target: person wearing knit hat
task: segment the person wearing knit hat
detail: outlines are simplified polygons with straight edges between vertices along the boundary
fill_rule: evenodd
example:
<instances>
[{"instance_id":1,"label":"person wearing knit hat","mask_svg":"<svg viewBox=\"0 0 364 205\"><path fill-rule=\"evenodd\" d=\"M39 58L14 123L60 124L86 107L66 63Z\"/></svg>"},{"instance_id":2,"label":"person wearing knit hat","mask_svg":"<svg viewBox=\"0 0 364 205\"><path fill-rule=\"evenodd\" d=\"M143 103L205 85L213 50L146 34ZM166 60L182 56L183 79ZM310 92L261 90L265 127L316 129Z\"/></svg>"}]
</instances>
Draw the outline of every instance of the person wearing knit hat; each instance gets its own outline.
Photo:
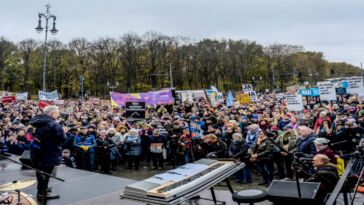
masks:
<instances>
[{"instance_id":1,"label":"person wearing knit hat","mask_svg":"<svg viewBox=\"0 0 364 205\"><path fill-rule=\"evenodd\" d=\"M258 123L259 118L258 115L253 115L251 119L252 122L254 123Z\"/></svg>"},{"instance_id":2,"label":"person wearing knit hat","mask_svg":"<svg viewBox=\"0 0 364 205\"><path fill-rule=\"evenodd\" d=\"M314 143L316 148L316 154L323 154L329 157L331 163L336 164L337 160L337 159L333 151L328 146L330 140L329 140L325 138L319 138L321 137L314 139Z\"/></svg>"}]
</instances>

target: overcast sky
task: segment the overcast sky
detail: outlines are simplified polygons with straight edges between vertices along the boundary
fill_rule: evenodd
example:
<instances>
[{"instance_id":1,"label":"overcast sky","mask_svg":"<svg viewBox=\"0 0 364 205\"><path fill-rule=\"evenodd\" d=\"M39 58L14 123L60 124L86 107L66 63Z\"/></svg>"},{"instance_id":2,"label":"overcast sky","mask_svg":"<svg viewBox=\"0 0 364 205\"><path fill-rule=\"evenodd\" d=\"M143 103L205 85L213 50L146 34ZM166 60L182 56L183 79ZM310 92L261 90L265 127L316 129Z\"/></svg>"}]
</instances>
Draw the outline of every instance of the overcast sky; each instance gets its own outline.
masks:
<instances>
[{"instance_id":1,"label":"overcast sky","mask_svg":"<svg viewBox=\"0 0 364 205\"><path fill-rule=\"evenodd\" d=\"M47 0L0 0L0 36L16 42L28 38L43 40L44 34L37 34L34 29L37 25L37 12L44 12L46 2L51 4L51 12L57 16L57 28L60 32L55 36L50 37L66 42L77 37L85 37L91 41L100 37L118 37L127 32L134 32L141 35L147 31L153 30L169 35L181 35L196 40L207 38L219 39L223 38L242 39L252 40L264 45L275 43L301 45L307 50L324 52L325 58L330 61L340 62L344 61L360 67L360 62L364 60L364 0L358 0Z\"/></svg>"}]
</instances>

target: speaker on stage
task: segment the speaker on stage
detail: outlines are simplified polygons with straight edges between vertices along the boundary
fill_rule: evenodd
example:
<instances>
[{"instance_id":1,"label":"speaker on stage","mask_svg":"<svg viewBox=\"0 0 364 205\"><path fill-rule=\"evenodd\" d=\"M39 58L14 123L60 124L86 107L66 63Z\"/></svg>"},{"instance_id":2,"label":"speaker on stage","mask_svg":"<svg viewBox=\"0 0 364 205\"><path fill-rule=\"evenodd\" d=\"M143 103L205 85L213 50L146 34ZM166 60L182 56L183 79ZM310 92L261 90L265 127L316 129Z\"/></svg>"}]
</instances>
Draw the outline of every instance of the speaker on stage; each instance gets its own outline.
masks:
<instances>
[{"instance_id":1,"label":"speaker on stage","mask_svg":"<svg viewBox=\"0 0 364 205\"><path fill-rule=\"evenodd\" d=\"M21 163L31 166L30 152L29 150L25 150L22 155L21 155L19 159Z\"/></svg>"},{"instance_id":2,"label":"speaker on stage","mask_svg":"<svg viewBox=\"0 0 364 205\"><path fill-rule=\"evenodd\" d=\"M295 205L300 204L308 204L306 203L315 204L322 204L322 198L319 197L319 189L321 183L317 182L299 182L301 193L301 200L298 199L298 194L296 181L286 181L274 180L271 184L268 189L268 199L273 202L277 204L290 204L294 203Z\"/></svg>"}]
</instances>

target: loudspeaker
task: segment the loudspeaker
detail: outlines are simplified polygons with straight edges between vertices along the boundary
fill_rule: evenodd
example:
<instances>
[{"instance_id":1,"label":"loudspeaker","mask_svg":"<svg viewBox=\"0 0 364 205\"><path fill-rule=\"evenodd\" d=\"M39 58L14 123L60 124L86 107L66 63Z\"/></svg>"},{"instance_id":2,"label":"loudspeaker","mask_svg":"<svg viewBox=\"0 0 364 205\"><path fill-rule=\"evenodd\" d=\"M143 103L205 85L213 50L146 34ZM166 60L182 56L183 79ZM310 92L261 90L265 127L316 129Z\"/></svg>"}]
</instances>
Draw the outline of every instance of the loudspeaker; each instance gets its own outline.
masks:
<instances>
[{"instance_id":1,"label":"loudspeaker","mask_svg":"<svg viewBox=\"0 0 364 205\"><path fill-rule=\"evenodd\" d=\"M298 194L296 181L285 181L273 180L271 184L268 189L268 199L273 202L277 204L292 204L294 201L295 204L308 204L306 203L315 204L322 204L322 199L319 199L318 194L321 183L317 182L300 182L301 200L298 199Z\"/></svg>"},{"instance_id":2,"label":"loudspeaker","mask_svg":"<svg viewBox=\"0 0 364 205\"><path fill-rule=\"evenodd\" d=\"M29 166L31 166L31 165L30 151L29 150L25 150L22 155L21 155L19 159L21 163L25 164Z\"/></svg>"}]
</instances>

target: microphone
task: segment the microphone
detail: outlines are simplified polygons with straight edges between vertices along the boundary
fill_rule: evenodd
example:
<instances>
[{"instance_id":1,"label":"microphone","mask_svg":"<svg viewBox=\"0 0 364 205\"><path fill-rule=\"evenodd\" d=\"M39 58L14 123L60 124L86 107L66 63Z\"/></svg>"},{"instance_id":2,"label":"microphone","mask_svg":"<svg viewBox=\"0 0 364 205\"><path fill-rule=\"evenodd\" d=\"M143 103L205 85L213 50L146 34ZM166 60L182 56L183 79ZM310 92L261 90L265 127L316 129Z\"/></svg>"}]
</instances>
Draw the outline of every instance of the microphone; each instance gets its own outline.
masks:
<instances>
[{"instance_id":1,"label":"microphone","mask_svg":"<svg viewBox=\"0 0 364 205\"><path fill-rule=\"evenodd\" d=\"M330 146L334 146L347 143L350 141L346 140L342 140L344 141L340 141L335 143L329 143Z\"/></svg>"}]
</instances>

